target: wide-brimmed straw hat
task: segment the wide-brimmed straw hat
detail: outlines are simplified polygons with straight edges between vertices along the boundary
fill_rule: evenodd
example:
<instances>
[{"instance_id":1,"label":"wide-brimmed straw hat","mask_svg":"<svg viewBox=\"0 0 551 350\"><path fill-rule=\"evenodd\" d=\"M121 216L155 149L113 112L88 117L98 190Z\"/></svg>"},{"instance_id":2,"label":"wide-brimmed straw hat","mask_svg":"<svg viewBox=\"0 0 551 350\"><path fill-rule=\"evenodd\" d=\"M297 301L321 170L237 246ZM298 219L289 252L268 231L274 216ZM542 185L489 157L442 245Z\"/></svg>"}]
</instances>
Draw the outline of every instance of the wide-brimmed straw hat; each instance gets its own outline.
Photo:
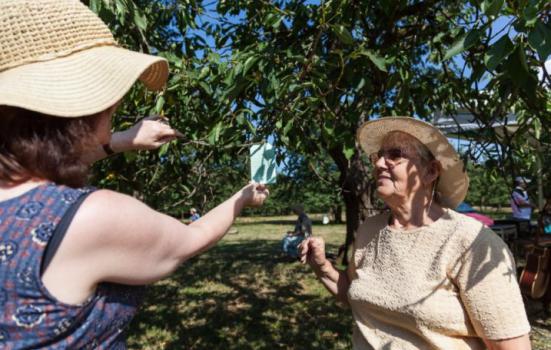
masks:
<instances>
[{"instance_id":1,"label":"wide-brimmed straw hat","mask_svg":"<svg viewBox=\"0 0 551 350\"><path fill-rule=\"evenodd\" d=\"M380 119L369 121L363 124L359 129L357 133L357 141L368 155L378 151L381 148L383 139L389 132L396 131L400 131L408 134L416 138L428 148L436 159L440 162L442 167L440 176L436 190L439 195L439 201L442 206L454 209L462 202L466 195L469 184L469 179L462 160L459 155L442 132L431 124L409 117L385 117Z\"/></svg>"},{"instance_id":2,"label":"wide-brimmed straw hat","mask_svg":"<svg viewBox=\"0 0 551 350\"><path fill-rule=\"evenodd\" d=\"M168 76L168 64L163 58L135 52L119 47L108 28L93 12L78 0L0 0L0 105L15 106L59 117L78 117L98 113L112 106L120 100L138 79L142 81L150 90L159 90L163 88Z\"/></svg>"}]
</instances>

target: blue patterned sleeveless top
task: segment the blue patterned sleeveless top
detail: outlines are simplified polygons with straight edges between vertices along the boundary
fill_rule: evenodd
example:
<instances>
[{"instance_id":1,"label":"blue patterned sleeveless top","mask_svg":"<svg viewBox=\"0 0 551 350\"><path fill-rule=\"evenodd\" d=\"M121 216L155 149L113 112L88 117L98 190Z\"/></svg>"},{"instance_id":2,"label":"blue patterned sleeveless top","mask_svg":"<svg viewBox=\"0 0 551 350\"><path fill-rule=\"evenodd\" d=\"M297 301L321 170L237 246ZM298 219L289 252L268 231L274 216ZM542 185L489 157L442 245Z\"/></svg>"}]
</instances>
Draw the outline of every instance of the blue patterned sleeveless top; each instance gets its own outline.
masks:
<instances>
[{"instance_id":1,"label":"blue patterned sleeveless top","mask_svg":"<svg viewBox=\"0 0 551 350\"><path fill-rule=\"evenodd\" d=\"M69 305L59 301L49 293L41 281L40 268L46 247L56 227L67 210L79 197L91 191L90 188L74 189L49 183L39 186L19 196L0 203L0 349L125 349L125 329L135 313L143 293L143 287L135 287L108 283L100 284L93 295L84 303L77 305Z\"/></svg>"}]
</instances>

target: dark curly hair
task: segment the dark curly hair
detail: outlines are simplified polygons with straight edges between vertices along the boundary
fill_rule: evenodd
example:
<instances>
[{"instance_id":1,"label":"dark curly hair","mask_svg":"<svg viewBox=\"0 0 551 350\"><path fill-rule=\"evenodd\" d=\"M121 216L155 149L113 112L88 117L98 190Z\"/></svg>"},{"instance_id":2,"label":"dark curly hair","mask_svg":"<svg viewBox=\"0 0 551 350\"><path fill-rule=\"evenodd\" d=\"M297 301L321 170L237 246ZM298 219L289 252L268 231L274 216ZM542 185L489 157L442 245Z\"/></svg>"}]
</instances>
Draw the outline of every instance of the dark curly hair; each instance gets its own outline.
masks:
<instances>
[{"instance_id":1,"label":"dark curly hair","mask_svg":"<svg viewBox=\"0 0 551 350\"><path fill-rule=\"evenodd\" d=\"M102 113L89 116L74 118L66 118L56 117L20 108L8 106L0 106L0 182L10 185L16 185L34 178L45 179L55 183L75 187L83 186L86 181L89 165L82 159L83 153L98 142L94 135Z\"/></svg>"}]
</instances>

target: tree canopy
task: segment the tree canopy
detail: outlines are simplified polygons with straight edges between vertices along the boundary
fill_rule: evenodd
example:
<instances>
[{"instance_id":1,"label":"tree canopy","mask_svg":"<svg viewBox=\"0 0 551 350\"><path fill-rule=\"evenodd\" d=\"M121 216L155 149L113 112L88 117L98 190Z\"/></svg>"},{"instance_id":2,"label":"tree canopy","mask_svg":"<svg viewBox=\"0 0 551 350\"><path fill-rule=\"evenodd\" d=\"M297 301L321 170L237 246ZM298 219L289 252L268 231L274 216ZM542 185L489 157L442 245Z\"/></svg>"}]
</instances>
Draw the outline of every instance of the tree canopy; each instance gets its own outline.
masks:
<instances>
[{"instance_id":1,"label":"tree canopy","mask_svg":"<svg viewBox=\"0 0 551 350\"><path fill-rule=\"evenodd\" d=\"M355 143L356 130L364 121L388 115L404 115L430 120L435 111L453 112L459 108L467 108L483 126L503 119L513 110L522 124L518 132L500 141L492 130L486 130L489 139L506 143L496 168L508 164L514 171L520 145L527 146L527 134L546 141L551 120L549 87L551 82L548 72L538 79L537 69L542 67L551 52L550 4L546 0L428 1L391 0L387 1L279 1L227 0L218 2L163 0L91 0L85 2L108 23L121 43L135 49L164 56L171 63L171 76L166 90L158 95L144 92L140 87L133 89L120 114L129 115L159 113L171 116L171 123L185 134L187 141L170 143L157 154L128 155L100 165L95 174L102 184L137 192L143 199L163 210L176 211L177 204L215 201L231 187L245 182L248 173L244 150L249 145L269 138L280 148L279 161L285 160L289 151L308 160L331 159L337 174L330 180L344 200L349 244L358 225L372 207L370 166Z\"/></svg>"}]
</instances>

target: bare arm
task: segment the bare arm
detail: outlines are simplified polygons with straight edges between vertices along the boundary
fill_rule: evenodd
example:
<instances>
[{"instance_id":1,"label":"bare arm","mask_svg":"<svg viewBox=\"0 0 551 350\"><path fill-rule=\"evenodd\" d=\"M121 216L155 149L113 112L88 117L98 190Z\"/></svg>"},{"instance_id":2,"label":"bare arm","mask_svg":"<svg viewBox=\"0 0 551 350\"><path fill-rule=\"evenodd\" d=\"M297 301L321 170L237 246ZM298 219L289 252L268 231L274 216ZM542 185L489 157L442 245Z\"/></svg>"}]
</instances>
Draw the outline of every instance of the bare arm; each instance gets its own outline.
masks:
<instances>
[{"instance_id":1,"label":"bare arm","mask_svg":"<svg viewBox=\"0 0 551 350\"><path fill-rule=\"evenodd\" d=\"M303 241L299 247L300 258L302 263L308 263L312 268L318 278L329 292L336 297L336 299L346 305L348 304L347 294L350 283L346 271L337 270L325 257L325 243L321 237L309 237Z\"/></svg>"},{"instance_id":2,"label":"bare arm","mask_svg":"<svg viewBox=\"0 0 551 350\"><path fill-rule=\"evenodd\" d=\"M484 341L489 350L531 350L531 346L529 336L528 334L522 336L514 338L499 340L489 340L485 339Z\"/></svg>"},{"instance_id":3,"label":"bare arm","mask_svg":"<svg viewBox=\"0 0 551 350\"><path fill-rule=\"evenodd\" d=\"M173 218L154 210L132 197L106 190L97 191L88 197L79 209L50 265L43 275L43 281L53 295L67 302L78 302L88 297L99 282L113 282L134 285L153 283L173 272L181 263L207 249L223 237L235 218L245 206L260 206L269 193L263 185L252 184L245 187L193 224L188 226ZM69 286L66 281L72 281Z\"/></svg>"}]
</instances>

